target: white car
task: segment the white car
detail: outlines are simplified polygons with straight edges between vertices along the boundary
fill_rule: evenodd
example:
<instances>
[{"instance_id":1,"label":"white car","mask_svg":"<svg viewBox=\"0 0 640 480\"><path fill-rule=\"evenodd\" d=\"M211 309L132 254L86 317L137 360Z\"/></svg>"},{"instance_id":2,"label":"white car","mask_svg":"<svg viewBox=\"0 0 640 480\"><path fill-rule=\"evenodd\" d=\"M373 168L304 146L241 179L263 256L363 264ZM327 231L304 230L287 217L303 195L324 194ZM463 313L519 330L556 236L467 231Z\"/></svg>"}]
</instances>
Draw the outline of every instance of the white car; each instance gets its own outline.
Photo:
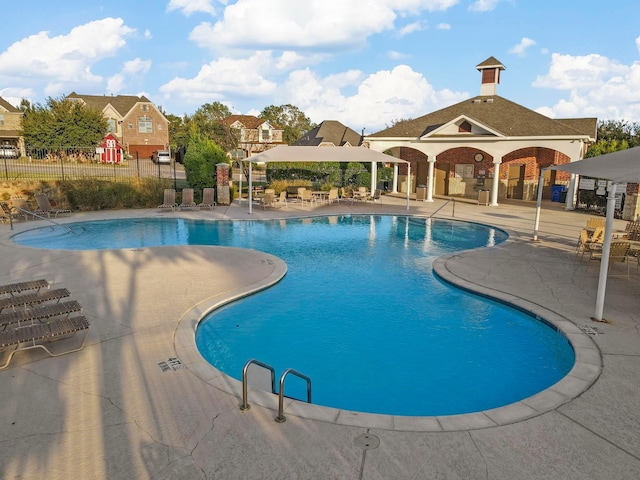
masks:
<instances>
[{"instance_id":1,"label":"white car","mask_svg":"<svg viewBox=\"0 0 640 480\"><path fill-rule=\"evenodd\" d=\"M155 151L154 153L153 151L152 159L155 163L160 164L170 164L171 160L169 151Z\"/></svg>"},{"instance_id":2,"label":"white car","mask_svg":"<svg viewBox=\"0 0 640 480\"><path fill-rule=\"evenodd\" d=\"M12 145L0 145L0 158L19 158L20 154L20 152L17 147L16 147Z\"/></svg>"}]
</instances>

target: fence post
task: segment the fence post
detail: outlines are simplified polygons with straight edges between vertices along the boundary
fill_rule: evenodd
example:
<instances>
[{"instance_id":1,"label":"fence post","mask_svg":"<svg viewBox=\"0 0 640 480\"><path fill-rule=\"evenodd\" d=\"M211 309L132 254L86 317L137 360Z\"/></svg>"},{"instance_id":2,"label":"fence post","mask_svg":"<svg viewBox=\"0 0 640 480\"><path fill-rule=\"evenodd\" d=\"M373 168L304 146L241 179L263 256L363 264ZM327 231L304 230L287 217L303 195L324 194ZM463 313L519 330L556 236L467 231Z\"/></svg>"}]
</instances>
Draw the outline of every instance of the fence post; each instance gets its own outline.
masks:
<instances>
[{"instance_id":1,"label":"fence post","mask_svg":"<svg viewBox=\"0 0 640 480\"><path fill-rule=\"evenodd\" d=\"M139 153L140 152L136 151L136 163L137 173L137 177L140 178L140 172L139 157Z\"/></svg>"},{"instance_id":2,"label":"fence post","mask_svg":"<svg viewBox=\"0 0 640 480\"><path fill-rule=\"evenodd\" d=\"M61 170L62 181L66 180L65 179L64 166L63 158L61 156L60 160Z\"/></svg>"},{"instance_id":3,"label":"fence post","mask_svg":"<svg viewBox=\"0 0 640 480\"><path fill-rule=\"evenodd\" d=\"M8 174L8 170L7 161L6 157L4 158L5 174L6 180L9 180Z\"/></svg>"}]
</instances>

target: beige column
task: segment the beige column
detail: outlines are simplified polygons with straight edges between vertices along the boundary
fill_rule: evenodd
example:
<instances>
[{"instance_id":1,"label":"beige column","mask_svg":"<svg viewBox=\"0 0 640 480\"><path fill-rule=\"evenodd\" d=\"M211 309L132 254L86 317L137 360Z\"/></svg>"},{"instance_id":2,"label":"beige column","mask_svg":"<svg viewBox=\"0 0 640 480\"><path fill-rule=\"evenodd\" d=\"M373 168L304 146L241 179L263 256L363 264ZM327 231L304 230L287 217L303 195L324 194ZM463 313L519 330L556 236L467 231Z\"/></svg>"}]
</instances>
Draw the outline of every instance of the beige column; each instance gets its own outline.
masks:
<instances>
[{"instance_id":1,"label":"beige column","mask_svg":"<svg viewBox=\"0 0 640 480\"><path fill-rule=\"evenodd\" d=\"M491 192L491 201L490 206L498 206L498 198L500 179L500 167L502 160L494 157L493 163L494 167L494 172L492 185Z\"/></svg>"}]
</instances>

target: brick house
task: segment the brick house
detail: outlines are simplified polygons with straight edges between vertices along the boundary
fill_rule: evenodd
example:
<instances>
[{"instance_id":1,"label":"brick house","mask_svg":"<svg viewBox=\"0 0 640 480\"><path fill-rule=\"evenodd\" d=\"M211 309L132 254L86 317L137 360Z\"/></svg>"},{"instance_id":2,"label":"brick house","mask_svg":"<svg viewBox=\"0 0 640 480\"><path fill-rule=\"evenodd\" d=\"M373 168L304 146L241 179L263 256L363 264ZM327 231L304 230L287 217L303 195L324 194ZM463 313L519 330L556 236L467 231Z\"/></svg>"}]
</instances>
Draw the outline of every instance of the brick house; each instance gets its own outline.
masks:
<instances>
[{"instance_id":1,"label":"brick house","mask_svg":"<svg viewBox=\"0 0 640 480\"><path fill-rule=\"evenodd\" d=\"M268 121L251 115L231 115L222 120L223 125L235 132L238 143L238 149L227 153L234 160L240 160L269 149L275 146L284 144L283 139L283 130L270 124Z\"/></svg>"},{"instance_id":2,"label":"brick house","mask_svg":"<svg viewBox=\"0 0 640 480\"><path fill-rule=\"evenodd\" d=\"M8 145L12 147L16 147L19 151L21 155L24 155L24 138L21 136L22 128L21 124L22 120L23 112L10 104L0 96L0 145Z\"/></svg>"},{"instance_id":3,"label":"brick house","mask_svg":"<svg viewBox=\"0 0 640 480\"><path fill-rule=\"evenodd\" d=\"M363 143L378 151L390 151L394 156L411 161L411 190L415 191L416 185L424 185L426 189L426 201L432 201L433 194L476 198L481 190L490 190L491 205L497 205L498 198L506 198L530 200L535 199L541 168L582 159L589 145L596 140L597 118L552 119L497 95L496 91L504 66L492 56L475 67L481 72L481 86L480 95L415 119L399 122L391 127L366 137ZM571 208L577 186L574 177L562 172L545 171L543 198L551 198L553 184L568 185L567 208Z\"/></svg>"},{"instance_id":4,"label":"brick house","mask_svg":"<svg viewBox=\"0 0 640 480\"><path fill-rule=\"evenodd\" d=\"M82 95L72 92L67 98L81 102L88 107L101 111L107 120L108 132L116 136L119 142L132 157L151 158L153 151L169 150L169 121L157 107L145 96L120 95L114 96L100 95Z\"/></svg>"}]
</instances>

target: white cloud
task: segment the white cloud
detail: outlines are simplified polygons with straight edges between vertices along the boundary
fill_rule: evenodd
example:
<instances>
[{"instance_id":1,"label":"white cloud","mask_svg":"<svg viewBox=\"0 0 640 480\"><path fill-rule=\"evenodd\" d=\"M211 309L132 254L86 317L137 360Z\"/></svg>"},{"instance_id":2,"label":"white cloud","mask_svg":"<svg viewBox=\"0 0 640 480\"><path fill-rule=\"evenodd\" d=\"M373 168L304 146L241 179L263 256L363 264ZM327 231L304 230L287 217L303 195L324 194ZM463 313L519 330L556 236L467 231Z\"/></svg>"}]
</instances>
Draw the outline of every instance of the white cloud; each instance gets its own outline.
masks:
<instances>
[{"instance_id":1,"label":"white cloud","mask_svg":"<svg viewBox=\"0 0 640 480\"><path fill-rule=\"evenodd\" d=\"M543 87L567 90L578 88L596 88L602 85L609 77L628 74L629 67L597 54L582 56L565 55L553 53L550 68L546 75L537 77L533 83L533 87Z\"/></svg>"},{"instance_id":2,"label":"white cloud","mask_svg":"<svg viewBox=\"0 0 640 480\"><path fill-rule=\"evenodd\" d=\"M603 56L594 54L583 56L576 56L553 54L549 72L544 76L538 77L534 83L534 87L543 87L569 91L569 97L561 100L552 106L543 106L538 111L552 117L594 116L603 119L640 119L640 62L635 62L628 66Z\"/></svg>"},{"instance_id":3,"label":"white cloud","mask_svg":"<svg viewBox=\"0 0 640 480\"><path fill-rule=\"evenodd\" d=\"M143 34L145 39L149 40L153 38L153 37L149 29L146 29Z\"/></svg>"},{"instance_id":4,"label":"white cloud","mask_svg":"<svg viewBox=\"0 0 640 480\"><path fill-rule=\"evenodd\" d=\"M152 60L144 60L137 58L133 60L125 62L120 72L108 78L107 81L106 91L113 94L117 94L124 90L127 84L127 78L139 77L147 73L150 69L152 64Z\"/></svg>"},{"instance_id":5,"label":"white cloud","mask_svg":"<svg viewBox=\"0 0 640 480\"><path fill-rule=\"evenodd\" d=\"M94 86L101 82L102 78L91 71L92 66L106 58L113 57L126 43L127 38L135 33L135 30L126 26L121 18L105 18L74 27L68 34L51 37L45 30L14 43L6 50L0 54L0 74L16 80L44 79L50 82L45 88L46 93L53 96L65 91L73 85L81 84Z\"/></svg>"},{"instance_id":6,"label":"white cloud","mask_svg":"<svg viewBox=\"0 0 640 480\"><path fill-rule=\"evenodd\" d=\"M18 108L22 99L25 98L32 102L36 92L29 88L5 88L0 90L0 97L1 97L10 104L15 107Z\"/></svg>"},{"instance_id":7,"label":"white cloud","mask_svg":"<svg viewBox=\"0 0 640 480\"><path fill-rule=\"evenodd\" d=\"M337 120L358 131L365 127L369 133L383 129L390 121L405 118L414 118L433 110L456 102L468 97L466 93L452 92L448 90L435 91L421 74L414 71L406 65L400 65L391 70L380 71L363 78L362 72L352 71L339 76L319 77L308 69L294 72L290 75L284 90L288 95L286 101L298 106L315 122L331 119ZM355 94L349 95L342 92L346 89L355 89Z\"/></svg>"},{"instance_id":8,"label":"white cloud","mask_svg":"<svg viewBox=\"0 0 640 480\"><path fill-rule=\"evenodd\" d=\"M217 14L213 5L213 0L170 0L169 4L167 7L167 12L179 10L185 15L188 16L195 13L206 13L212 15Z\"/></svg>"},{"instance_id":9,"label":"white cloud","mask_svg":"<svg viewBox=\"0 0 640 480\"><path fill-rule=\"evenodd\" d=\"M451 25L447 23L439 23L436 27L436 29L443 30L451 30Z\"/></svg>"},{"instance_id":10,"label":"white cloud","mask_svg":"<svg viewBox=\"0 0 640 480\"><path fill-rule=\"evenodd\" d=\"M520 42L509 50L509 52L518 56L522 57L526 54L526 49L537 44L535 41L527 37L523 37Z\"/></svg>"},{"instance_id":11,"label":"white cloud","mask_svg":"<svg viewBox=\"0 0 640 480\"><path fill-rule=\"evenodd\" d=\"M269 52L260 52L248 58L238 59L222 57L203 66L194 78L188 79L177 77L160 87L160 91L164 94L165 98L177 97L193 105L197 105L214 101L221 101L228 95L235 95L243 97L257 97L272 94L276 89L276 84L265 77L264 72L273 72L273 59Z\"/></svg>"},{"instance_id":12,"label":"white cloud","mask_svg":"<svg viewBox=\"0 0 640 480\"><path fill-rule=\"evenodd\" d=\"M471 11L483 12L490 11L495 9L500 0L477 0L471 5L467 8Z\"/></svg>"},{"instance_id":13,"label":"white cloud","mask_svg":"<svg viewBox=\"0 0 640 480\"><path fill-rule=\"evenodd\" d=\"M408 57L408 55L400 52L394 51L392 50L387 53L387 57L393 60L396 60L406 58Z\"/></svg>"},{"instance_id":14,"label":"white cloud","mask_svg":"<svg viewBox=\"0 0 640 480\"><path fill-rule=\"evenodd\" d=\"M638 37L637 37L635 41L636 47L638 50L640 54L640 36Z\"/></svg>"},{"instance_id":15,"label":"white cloud","mask_svg":"<svg viewBox=\"0 0 640 480\"><path fill-rule=\"evenodd\" d=\"M195 27L189 38L199 46L217 51L231 49L276 49L325 51L350 50L363 46L370 35L395 28L394 22L399 15L406 17L419 14L423 11L445 10L456 4L459 0L380 0L373 2L366 0L305 0L303 9L296 0L284 0L277 2L266 2L262 0L238 0L235 4L227 6L224 11L224 18L215 23L205 22Z\"/></svg>"},{"instance_id":16,"label":"white cloud","mask_svg":"<svg viewBox=\"0 0 640 480\"><path fill-rule=\"evenodd\" d=\"M423 22L413 22L401 28L398 32L399 36L405 36L409 34L418 31L423 30L427 27L426 26Z\"/></svg>"}]
</instances>

